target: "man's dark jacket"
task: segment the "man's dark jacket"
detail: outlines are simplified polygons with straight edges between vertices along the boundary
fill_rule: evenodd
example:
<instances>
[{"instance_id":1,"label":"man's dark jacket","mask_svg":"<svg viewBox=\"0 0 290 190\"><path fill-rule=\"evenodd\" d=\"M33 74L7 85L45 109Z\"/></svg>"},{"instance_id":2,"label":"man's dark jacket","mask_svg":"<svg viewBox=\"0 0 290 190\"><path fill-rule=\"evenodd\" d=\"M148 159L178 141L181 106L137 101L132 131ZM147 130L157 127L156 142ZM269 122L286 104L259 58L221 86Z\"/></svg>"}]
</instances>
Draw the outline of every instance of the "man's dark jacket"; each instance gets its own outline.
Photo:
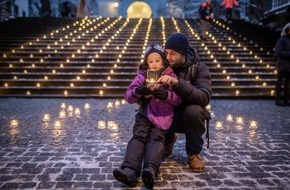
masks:
<instances>
[{"instance_id":1,"label":"man's dark jacket","mask_svg":"<svg viewBox=\"0 0 290 190\"><path fill-rule=\"evenodd\" d=\"M202 107L204 107L209 104L212 96L211 82L211 78L208 67L200 61L196 50L190 47L189 53L187 57L186 63L183 64L177 68L172 68L179 79L178 82L173 88L176 93L182 98L183 102L181 106L185 106L190 104L199 105Z\"/></svg>"}]
</instances>

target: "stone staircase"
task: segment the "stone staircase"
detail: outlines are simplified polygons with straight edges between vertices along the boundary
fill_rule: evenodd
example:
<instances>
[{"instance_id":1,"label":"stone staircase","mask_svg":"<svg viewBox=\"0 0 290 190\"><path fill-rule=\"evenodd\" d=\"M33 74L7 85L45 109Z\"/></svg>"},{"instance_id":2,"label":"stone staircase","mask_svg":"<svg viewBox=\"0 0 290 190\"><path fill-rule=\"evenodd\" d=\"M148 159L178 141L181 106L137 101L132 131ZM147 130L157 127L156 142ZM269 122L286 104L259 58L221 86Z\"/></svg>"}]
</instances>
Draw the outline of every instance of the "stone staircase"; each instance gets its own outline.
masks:
<instances>
[{"instance_id":1,"label":"stone staircase","mask_svg":"<svg viewBox=\"0 0 290 190\"><path fill-rule=\"evenodd\" d=\"M242 21L238 21L229 25L217 20L212 23L208 36L211 40L205 41L200 40L201 27L197 20L190 19L186 20L173 18L137 19L119 18L99 18L70 19L58 18L19 18L0 24L0 97L59 97L82 98L121 98L132 79L136 74L136 69L142 58L143 51L149 42L156 41L163 44L172 33L183 32L189 37L190 45L198 49L202 61L208 65L212 76L213 98L273 98L276 76L275 63L273 57L273 48L278 36L261 28ZM255 31L255 35L251 31Z\"/></svg>"}]
</instances>

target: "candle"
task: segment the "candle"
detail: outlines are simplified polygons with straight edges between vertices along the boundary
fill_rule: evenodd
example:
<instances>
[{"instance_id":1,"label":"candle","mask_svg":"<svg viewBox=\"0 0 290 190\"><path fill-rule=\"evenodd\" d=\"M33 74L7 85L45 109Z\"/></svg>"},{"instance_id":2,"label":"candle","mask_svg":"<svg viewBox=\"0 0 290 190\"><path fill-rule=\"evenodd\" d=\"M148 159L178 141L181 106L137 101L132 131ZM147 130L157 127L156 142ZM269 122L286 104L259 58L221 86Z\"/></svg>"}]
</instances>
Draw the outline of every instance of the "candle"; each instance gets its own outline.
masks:
<instances>
[{"instance_id":1,"label":"candle","mask_svg":"<svg viewBox=\"0 0 290 190\"><path fill-rule=\"evenodd\" d=\"M19 123L18 120L14 119L10 121L10 126L18 126Z\"/></svg>"},{"instance_id":2,"label":"candle","mask_svg":"<svg viewBox=\"0 0 290 190\"><path fill-rule=\"evenodd\" d=\"M98 128L101 129L105 129L106 127L106 122L104 121L98 121Z\"/></svg>"},{"instance_id":3,"label":"candle","mask_svg":"<svg viewBox=\"0 0 290 190\"><path fill-rule=\"evenodd\" d=\"M255 121L250 121L250 128L256 128L257 126L257 122Z\"/></svg>"},{"instance_id":4,"label":"candle","mask_svg":"<svg viewBox=\"0 0 290 190\"><path fill-rule=\"evenodd\" d=\"M66 112L64 111L60 111L59 114L59 118L65 118L66 116Z\"/></svg>"},{"instance_id":5,"label":"candle","mask_svg":"<svg viewBox=\"0 0 290 190\"><path fill-rule=\"evenodd\" d=\"M232 121L233 119L232 115L230 113L228 116L227 114L227 119L228 121Z\"/></svg>"},{"instance_id":6,"label":"candle","mask_svg":"<svg viewBox=\"0 0 290 190\"><path fill-rule=\"evenodd\" d=\"M236 120L237 123L239 124L243 124L243 118L241 117L237 117Z\"/></svg>"},{"instance_id":7,"label":"candle","mask_svg":"<svg viewBox=\"0 0 290 190\"><path fill-rule=\"evenodd\" d=\"M48 114L44 114L44 116L42 120L45 122L50 120L50 115Z\"/></svg>"},{"instance_id":8,"label":"candle","mask_svg":"<svg viewBox=\"0 0 290 190\"><path fill-rule=\"evenodd\" d=\"M84 109L88 110L86 109L90 109L90 104L89 103L85 103L84 108Z\"/></svg>"}]
</instances>

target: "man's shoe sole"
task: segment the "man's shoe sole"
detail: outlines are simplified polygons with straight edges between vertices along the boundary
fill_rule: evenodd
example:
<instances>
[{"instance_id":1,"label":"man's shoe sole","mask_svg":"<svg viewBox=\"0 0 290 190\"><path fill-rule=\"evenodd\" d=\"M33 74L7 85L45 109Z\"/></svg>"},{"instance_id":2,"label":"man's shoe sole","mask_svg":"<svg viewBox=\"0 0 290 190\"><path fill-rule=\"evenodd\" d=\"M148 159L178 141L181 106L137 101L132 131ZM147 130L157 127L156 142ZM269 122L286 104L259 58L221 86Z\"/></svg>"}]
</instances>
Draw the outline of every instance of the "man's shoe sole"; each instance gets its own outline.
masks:
<instances>
[{"instance_id":1,"label":"man's shoe sole","mask_svg":"<svg viewBox=\"0 0 290 190\"><path fill-rule=\"evenodd\" d=\"M191 171L195 173L200 173L204 172L204 168L198 168L196 169L190 168Z\"/></svg>"},{"instance_id":2,"label":"man's shoe sole","mask_svg":"<svg viewBox=\"0 0 290 190\"><path fill-rule=\"evenodd\" d=\"M125 175L120 171L115 169L113 172L114 177L119 181L127 185L128 186L133 187L137 186L137 182L132 181L129 177Z\"/></svg>"}]
</instances>

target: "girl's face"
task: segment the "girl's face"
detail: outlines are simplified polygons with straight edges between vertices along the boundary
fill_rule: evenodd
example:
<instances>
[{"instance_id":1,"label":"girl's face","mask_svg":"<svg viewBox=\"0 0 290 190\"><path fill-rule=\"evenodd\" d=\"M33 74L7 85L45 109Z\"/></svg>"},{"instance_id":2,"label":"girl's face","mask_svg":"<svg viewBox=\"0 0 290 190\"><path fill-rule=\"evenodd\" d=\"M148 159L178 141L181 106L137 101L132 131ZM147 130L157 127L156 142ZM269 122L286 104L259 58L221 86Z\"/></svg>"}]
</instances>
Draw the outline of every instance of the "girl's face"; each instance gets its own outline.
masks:
<instances>
[{"instance_id":1,"label":"girl's face","mask_svg":"<svg viewBox=\"0 0 290 190\"><path fill-rule=\"evenodd\" d=\"M163 62L162 58L159 53L154 52L150 54L149 54L147 59L147 63L149 67L149 69L154 70L160 70L163 66Z\"/></svg>"}]
</instances>

